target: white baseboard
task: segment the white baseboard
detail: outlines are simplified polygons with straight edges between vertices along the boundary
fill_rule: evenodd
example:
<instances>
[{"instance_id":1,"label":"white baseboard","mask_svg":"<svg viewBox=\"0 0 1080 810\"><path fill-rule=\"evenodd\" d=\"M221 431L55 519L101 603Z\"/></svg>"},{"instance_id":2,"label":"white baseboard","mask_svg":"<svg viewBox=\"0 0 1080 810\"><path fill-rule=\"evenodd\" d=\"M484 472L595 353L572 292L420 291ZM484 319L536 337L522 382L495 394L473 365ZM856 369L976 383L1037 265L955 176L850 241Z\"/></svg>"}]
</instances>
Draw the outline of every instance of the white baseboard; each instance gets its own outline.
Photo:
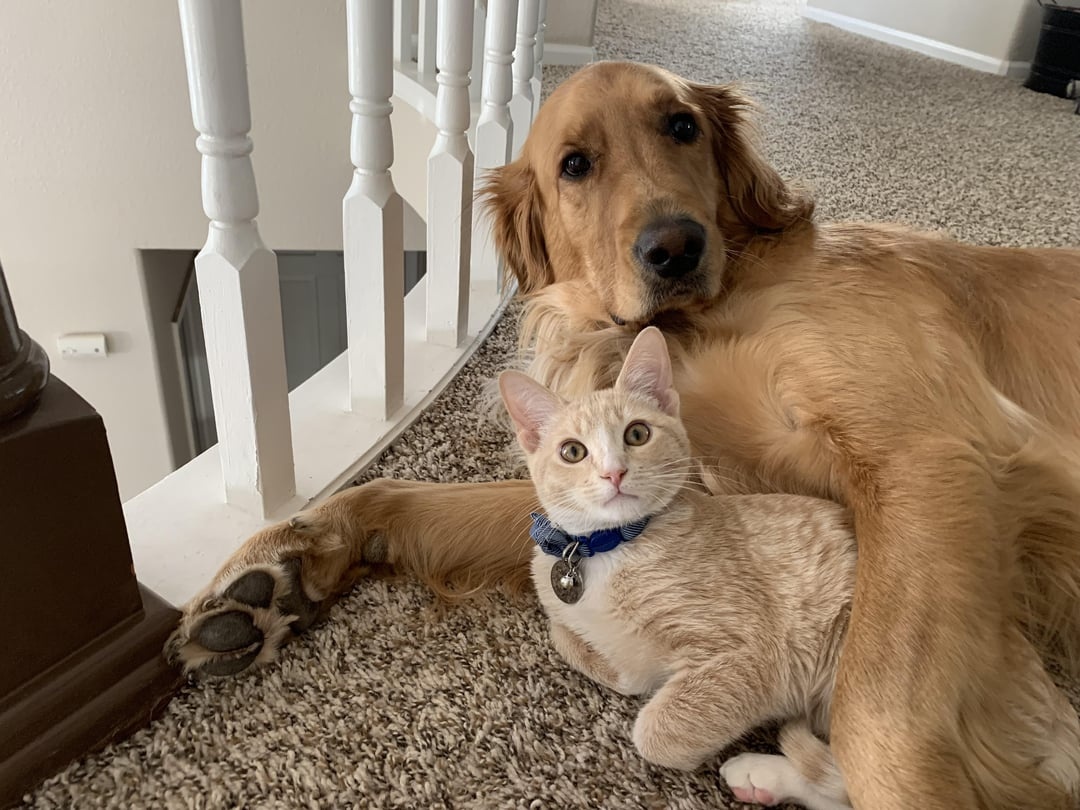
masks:
<instances>
[{"instance_id":1,"label":"white baseboard","mask_svg":"<svg viewBox=\"0 0 1080 810\"><path fill-rule=\"evenodd\" d=\"M800 15L808 19L825 23L857 34L980 71L1013 78L1024 78L1030 67L1030 62L1011 62L961 48L942 42L812 6L802 3L799 7Z\"/></svg>"},{"instance_id":2,"label":"white baseboard","mask_svg":"<svg viewBox=\"0 0 1080 810\"><path fill-rule=\"evenodd\" d=\"M1024 80L1030 75L1031 66L1031 62L1025 61L1010 61L1005 63L1005 70L1004 75L1011 79Z\"/></svg>"},{"instance_id":3,"label":"white baseboard","mask_svg":"<svg viewBox=\"0 0 1080 810\"><path fill-rule=\"evenodd\" d=\"M545 65L584 65L597 60L595 48L589 46L544 42L543 61Z\"/></svg>"}]
</instances>

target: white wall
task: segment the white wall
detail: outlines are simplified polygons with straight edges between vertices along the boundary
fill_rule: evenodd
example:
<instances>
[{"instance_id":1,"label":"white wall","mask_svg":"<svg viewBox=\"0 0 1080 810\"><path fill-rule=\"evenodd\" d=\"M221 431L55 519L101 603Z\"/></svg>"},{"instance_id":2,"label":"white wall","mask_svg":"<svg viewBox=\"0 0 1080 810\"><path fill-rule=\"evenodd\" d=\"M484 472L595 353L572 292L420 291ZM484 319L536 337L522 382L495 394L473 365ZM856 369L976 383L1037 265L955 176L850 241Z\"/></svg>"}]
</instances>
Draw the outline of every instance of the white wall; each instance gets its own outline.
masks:
<instances>
[{"instance_id":1,"label":"white wall","mask_svg":"<svg viewBox=\"0 0 1080 810\"><path fill-rule=\"evenodd\" d=\"M141 248L198 249L205 240L207 226L199 197L199 162L194 143L176 2L169 0L1 0L0 5L0 255L22 327L48 350L55 374L73 386L102 414L109 434L122 496L130 498L171 470L169 440L137 250ZM261 204L259 227L270 248L341 250L341 197L350 182L348 101L343 0L302 4L288 0L249 0L244 6L255 150L253 156ZM71 331L106 332L110 354L102 360L61 359L55 349L56 336ZM414 140L423 120L409 120Z\"/></svg>"},{"instance_id":2,"label":"white wall","mask_svg":"<svg viewBox=\"0 0 1080 810\"><path fill-rule=\"evenodd\" d=\"M943 43L950 46L1004 61L1030 61L1035 49L1041 12L1036 0L807 0L806 7L831 12Z\"/></svg>"},{"instance_id":3,"label":"white wall","mask_svg":"<svg viewBox=\"0 0 1080 810\"><path fill-rule=\"evenodd\" d=\"M548 0L545 35L545 42L590 47L594 45L594 34L597 5L597 0Z\"/></svg>"}]
</instances>

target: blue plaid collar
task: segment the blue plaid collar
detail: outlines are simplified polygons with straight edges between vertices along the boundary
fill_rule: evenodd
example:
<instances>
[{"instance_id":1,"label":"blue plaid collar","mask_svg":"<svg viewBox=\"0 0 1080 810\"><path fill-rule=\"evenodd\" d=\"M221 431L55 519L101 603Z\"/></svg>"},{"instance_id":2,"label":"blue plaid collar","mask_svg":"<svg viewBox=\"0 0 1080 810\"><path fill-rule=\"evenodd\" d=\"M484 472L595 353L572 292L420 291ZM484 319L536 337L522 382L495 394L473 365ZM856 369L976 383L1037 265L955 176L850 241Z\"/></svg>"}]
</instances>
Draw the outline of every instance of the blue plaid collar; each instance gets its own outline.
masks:
<instances>
[{"instance_id":1,"label":"blue plaid collar","mask_svg":"<svg viewBox=\"0 0 1080 810\"><path fill-rule=\"evenodd\" d=\"M578 543L577 553L583 557L589 557L612 549L639 536L645 529L651 518L645 517L624 526L598 530L587 535L572 536L555 527L546 516L538 513L530 513L533 523L530 533L531 537L545 554L562 557L565 550L573 544Z\"/></svg>"}]
</instances>

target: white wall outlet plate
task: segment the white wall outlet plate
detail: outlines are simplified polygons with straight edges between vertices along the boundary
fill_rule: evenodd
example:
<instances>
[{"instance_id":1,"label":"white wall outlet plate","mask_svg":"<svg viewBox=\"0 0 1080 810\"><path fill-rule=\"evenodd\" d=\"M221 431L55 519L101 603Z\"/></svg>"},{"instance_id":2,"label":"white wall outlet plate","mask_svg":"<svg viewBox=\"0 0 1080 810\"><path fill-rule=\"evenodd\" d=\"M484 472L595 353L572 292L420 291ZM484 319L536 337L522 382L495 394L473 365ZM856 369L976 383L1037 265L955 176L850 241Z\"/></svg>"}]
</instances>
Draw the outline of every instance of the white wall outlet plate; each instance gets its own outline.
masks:
<instances>
[{"instance_id":1,"label":"white wall outlet plate","mask_svg":"<svg viewBox=\"0 0 1080 810\"><path fill-rule=\"evenodd\" d=\"M57 347L62 357L104 357L108 354L105 333L70 333L59 336L57 340Z\"/></svg>"}]
</instances>

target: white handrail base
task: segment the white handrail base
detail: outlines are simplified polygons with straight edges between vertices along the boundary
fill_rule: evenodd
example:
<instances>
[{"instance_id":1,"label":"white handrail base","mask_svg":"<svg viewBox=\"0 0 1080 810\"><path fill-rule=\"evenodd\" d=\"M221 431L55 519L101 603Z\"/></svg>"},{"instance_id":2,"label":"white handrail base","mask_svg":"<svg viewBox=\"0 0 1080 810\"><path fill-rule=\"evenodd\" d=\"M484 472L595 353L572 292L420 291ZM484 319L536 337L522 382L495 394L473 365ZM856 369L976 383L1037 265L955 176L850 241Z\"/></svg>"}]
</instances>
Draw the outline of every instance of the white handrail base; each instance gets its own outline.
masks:
<instances>
[{"instance_id":1,"label":"white handrail base","mask_svg":"<svg viewBox=\"0 0 1080 810\"><path fill-rule=\"evenodd\" d=\"M195 260L210 379L221 452L224 499L254 515L265 517L293 498L295 487L279 283L276 257L262 242L254 222L231 225L211 222L206 245Z\"/></svg>"},{"instance_id":2,"label":"white handrail base","mask_svg":"<svg viewBox=\"0 0 1080 810\"><path fill-rule=\"evenodd\" d=\"M469 304L468 266L471 256L471 214L473 202L474 157L465 138L461 137L441 145L438 139L428 162L427 248L429 289L427 304L427 331L429 341L442 346L455 347L460 345L466 333Z\"/></svg>"},{"instance_id":3,"label":"white handrail base","mask_svg":"<svg viewBox=\"0 0 1080 810\"><path fill-rule=\"evenodd\" d=\"M498 118L481 119L476 126L476 179L481 182L486 171L505 164L508 160L513 132L513 124L508 114ZM473 216L472 253L472 277L477 280L490 280L501 286L504 280L505 263L496 251L493 238L491 218L477 208Z\"/></svg>"},{"instance_id":4,"label":"white handrail base","mask_svg":"<svg viewBox=\"0 0 1080 810\"><path fill-rule=\"evenodd\" d=\"M515 92L509 103L509 108L513 122L511 155L511 159L515 159L519 156L527 134L531 126L533 115L533 99L529 96Z\"/></svg>"},{"instance_id":5,"label":"white handrail base","mask_svg":"<svg viewBox=\"0 0 1080 810\"><path fill-rule=\"evenodd\" d=\"M364 175L354 171L353 181L343 200L343 231L346 290L347 336L349 350L349 410L376 419L390 419L404 402L404 270L403 205L389 175Z\"/></svg>"}]
</instances>

